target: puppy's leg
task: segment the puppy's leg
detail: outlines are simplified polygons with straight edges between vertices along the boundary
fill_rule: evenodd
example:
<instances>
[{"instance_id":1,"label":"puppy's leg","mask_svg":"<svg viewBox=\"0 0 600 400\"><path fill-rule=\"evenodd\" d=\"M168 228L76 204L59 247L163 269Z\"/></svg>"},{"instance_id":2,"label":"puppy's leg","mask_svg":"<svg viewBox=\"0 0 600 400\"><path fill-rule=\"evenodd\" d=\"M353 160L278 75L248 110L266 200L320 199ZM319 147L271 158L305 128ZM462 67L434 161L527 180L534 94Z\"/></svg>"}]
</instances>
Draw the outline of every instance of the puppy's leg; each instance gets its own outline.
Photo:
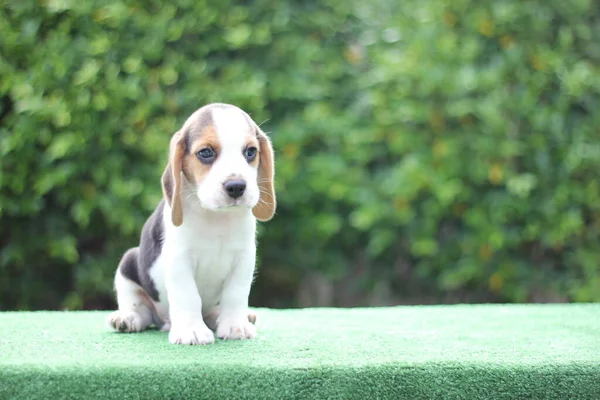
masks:
<instances>
[{"instance_id":1,"label":"puppy's leg","mask_svg":"<svg viewBox=\"0 0 600 400\"><path fill-rule=\"evenodd\" d=\"M212 330L216 330L217 326L217 321L219 317L221 310L219 305L210 309L203 314L203 318L208 327ZM250 310L248 312L248 321L255 325L258 318L257 314L254 311Z\"/></svg>"},{"instance_id":2,"label":"puppy's leg","mask_svg":"<svg viewBox=\"0 0 600 400\"><path fill-rule=\"evenodd\" d=\"M225 282L221 296L220 306L221 310L217 320L217 336L222 339L250 339L256 337L256 328L249 318L248 299L253 278L256 257L255 252L255 246L249 246L248 250L240 257L239 264L235 266L230 275Z\"/></svg>"},{"instance_id":3,"label":"puppy's leg","mask_svg":"<svg viewBox=\"0 0 600 400\"><path fill-rule=\"evenodd\" d=\"M208 344L214 342L214 335L204 322L202 314L202 301L196 285L190 261L186 256L174 256L171 263L167 267L165 273L165 282L168 295L170 322L169 341L173 344Z\"/></svg>"},{"instance_id":4,"label":"puppy's leg","mask_svg":"<svg viewBox=\"0 0 600 400\"><path fill-rule=\"evenodd\" d=\"M141 286L124 276L123 270L137 271L138 255L139 250L137 247L128 250L123 257L116 272L115 277L114 284L117 296L118 310L110 314L107 320L110 327L120 332L139 332L146 329L153 322L152 307L149 297Z\"/></svg>"}]
</instances>

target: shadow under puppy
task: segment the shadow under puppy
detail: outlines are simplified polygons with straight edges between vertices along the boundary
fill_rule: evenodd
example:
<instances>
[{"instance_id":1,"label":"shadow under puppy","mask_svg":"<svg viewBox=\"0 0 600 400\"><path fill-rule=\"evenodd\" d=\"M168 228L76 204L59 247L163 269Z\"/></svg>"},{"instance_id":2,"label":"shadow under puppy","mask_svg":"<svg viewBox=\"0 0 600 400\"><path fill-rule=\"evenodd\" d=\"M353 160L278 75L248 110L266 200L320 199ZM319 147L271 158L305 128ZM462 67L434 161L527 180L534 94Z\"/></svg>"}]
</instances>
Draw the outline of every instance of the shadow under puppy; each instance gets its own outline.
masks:
<instances>
[{"instance_id":1,"label":"shadow under puppy","mask_svg":"<svg viewBox=\"0 0 600 400\"><path fill-rule=\"evenodd\" d=\"M144 225L139 247L128 249L117 268L114 284L119 309L108 316L108 324L119 332L139 332L153 324L169 332L169 341L174 344L206 344L214 342L214 330L217 337L224 339L249 339L256 336L255 315L248 309L248 300L255 270L256 252L256 220L267 221L273 217L276 207L276 198L274 188L274 156L270 140L246 112L232 105L216 103L201 107L189 117L180 130L173 135L170 144L169 161L162 177L163 199Z\"/></svg>"}]
</instances>

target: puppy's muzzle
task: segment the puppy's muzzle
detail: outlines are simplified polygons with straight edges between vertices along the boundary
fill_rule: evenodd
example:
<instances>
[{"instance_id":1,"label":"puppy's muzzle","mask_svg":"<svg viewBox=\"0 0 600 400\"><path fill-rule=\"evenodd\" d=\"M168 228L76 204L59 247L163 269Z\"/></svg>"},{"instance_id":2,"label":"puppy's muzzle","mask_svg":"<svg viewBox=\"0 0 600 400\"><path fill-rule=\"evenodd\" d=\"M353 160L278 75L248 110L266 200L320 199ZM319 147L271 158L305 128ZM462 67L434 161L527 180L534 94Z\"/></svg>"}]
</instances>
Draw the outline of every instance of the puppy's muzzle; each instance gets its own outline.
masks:
<instances>
[{"instance_id":1,"label":"puppy's muzzle","mask_svg":"<svg viewBox=\"0 0 600 400\"><path fill-rule=\"evenodd\" d=\"M240 198L244 194L246 187L246 182L243 180L230 180L225 182L223 186L229 197L236 199Z\"/></svg>"}]
</instances>

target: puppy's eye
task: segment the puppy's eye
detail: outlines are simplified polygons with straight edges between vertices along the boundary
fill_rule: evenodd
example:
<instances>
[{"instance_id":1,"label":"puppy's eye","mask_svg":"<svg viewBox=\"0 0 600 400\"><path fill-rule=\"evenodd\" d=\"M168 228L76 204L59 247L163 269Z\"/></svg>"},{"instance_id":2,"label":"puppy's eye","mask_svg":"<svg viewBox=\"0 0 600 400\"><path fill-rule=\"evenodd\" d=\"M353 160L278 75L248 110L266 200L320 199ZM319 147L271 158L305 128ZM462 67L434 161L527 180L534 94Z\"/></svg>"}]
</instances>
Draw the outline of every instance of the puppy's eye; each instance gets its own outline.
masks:
<instances>
[{"instance_id":1,"label":"puppy's eye","mask_svg":"<svg viewBox=\"0 0 600 400\"><path fill-rule=\"evenodd\" d=\"M257 148L255 147L249 147L244 151L244 155L248 162L252 162L255 158L257 153Z\"/></svg>"},{"instance_id":2,"label":"puppy's eye","mask_svg":"<svg viewBox=\"0 0 600 400\"><path fill-rule=\"evenodd\" d=\"M209 148L204 148L197 152L196 154L200 161L204 163L209 163L213 161L216 155L215 151L213 149Z\"/></svg>"}]
</instances>

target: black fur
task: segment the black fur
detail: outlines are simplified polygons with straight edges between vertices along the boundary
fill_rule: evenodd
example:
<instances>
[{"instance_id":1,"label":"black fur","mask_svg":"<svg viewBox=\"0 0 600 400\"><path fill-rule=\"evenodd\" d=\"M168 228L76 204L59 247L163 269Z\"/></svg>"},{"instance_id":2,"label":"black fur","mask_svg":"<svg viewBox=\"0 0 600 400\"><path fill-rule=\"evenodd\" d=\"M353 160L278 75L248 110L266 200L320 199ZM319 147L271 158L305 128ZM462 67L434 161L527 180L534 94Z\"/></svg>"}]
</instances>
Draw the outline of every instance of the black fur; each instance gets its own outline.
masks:
<instances>
[{"instance_id":1,"label":"black fur","mask_svg":"<svg viewBox=\"0 0 600 400\"><path fill-rule=\"evenodd\" d=\"M141 286L154 301L159 301L159 296L153 281L149 274L149 270L159 256L161 252L164 239L163 218L164 198L155 210L144 224L141 235L140 246L128 250L124 255L119 265L120 270L123 276Z\"/></svg>"}]
</instances>

